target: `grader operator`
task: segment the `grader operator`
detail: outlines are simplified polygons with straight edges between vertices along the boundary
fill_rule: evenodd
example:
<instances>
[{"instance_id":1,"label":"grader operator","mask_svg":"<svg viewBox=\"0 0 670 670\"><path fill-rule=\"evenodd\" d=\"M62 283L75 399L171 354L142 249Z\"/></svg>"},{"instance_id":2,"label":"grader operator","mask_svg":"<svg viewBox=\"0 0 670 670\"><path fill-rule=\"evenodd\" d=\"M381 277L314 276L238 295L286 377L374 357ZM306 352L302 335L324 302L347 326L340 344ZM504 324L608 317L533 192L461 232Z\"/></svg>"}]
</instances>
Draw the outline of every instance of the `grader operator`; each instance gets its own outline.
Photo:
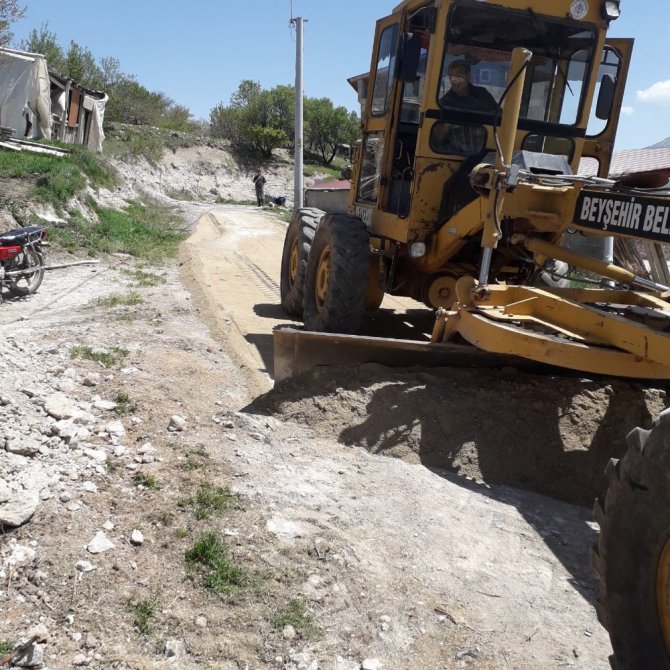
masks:
<instances>
[{"instance_id":1,"label":"grader operator","mask_svg":"<svg viewBox=\"0 0 670 670\"><path fill-rule=\"evenodd\" d=\"M376 350L452 352L458 361L463 341L483 350L592 374L664 381L670 379L670 278L661 246L670 241L670 197L664 171L613 181L608 176L633 40L607 40L607 29L620 13L619 0L406 0L377 23L360 141L354 162L348 214L331 214L310 208L297 210L287 231L282 261L281 301L286 312L303 319L306 329L275 332L275 371L297 369L295 359L310 345L326 360L337 360L362 342L367 360L376 360ZM662 416L651 432L638 430L629 436L630 453L608 469L610 485L606 500L595 505L602 536L592 557L601 579L600 621L610 630L617 669L670 669L670 417ZM355 337L366 311L378 309L385 294L413 297L438 312L430 343L412 343ZM621 267L607 252L613 236L646 248L657 272L649 274L644 265ZM581 251L584 241L601 240L604 253L597 258Z\"/></svg>"}]
</instances>

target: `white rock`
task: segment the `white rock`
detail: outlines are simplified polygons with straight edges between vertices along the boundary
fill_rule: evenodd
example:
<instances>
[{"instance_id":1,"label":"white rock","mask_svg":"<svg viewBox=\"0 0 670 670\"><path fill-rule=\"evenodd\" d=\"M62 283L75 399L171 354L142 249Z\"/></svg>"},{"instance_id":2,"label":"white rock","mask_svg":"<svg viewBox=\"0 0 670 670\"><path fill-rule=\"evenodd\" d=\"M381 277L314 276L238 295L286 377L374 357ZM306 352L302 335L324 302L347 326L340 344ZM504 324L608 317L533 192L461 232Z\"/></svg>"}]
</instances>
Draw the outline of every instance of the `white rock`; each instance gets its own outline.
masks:
<instances>
[{"instance_id":1,"label":"white rock","mask_svg":"<svg viewBox=\"0 0 670 670\"><path fill-rule=\"evenodd\" d=\"M37 642L39 643L48 641L50 636L47 628L43 623L39 623L32 627L26 634L27 638L37 637Z\"/></svg>"},{"instance_id":2,"label":"white rock","mask_svg":"<svg viewBox=\"0 0 670 670\"><path fill-rule=\"evenodd\" d=\"M94 402L93 405L94 408L105 411L111 411L115 409L119 405L115 402L106 400L99 399Z\"/></svg>"},{"instance_id":3,"label":"white rock","mask_svg":"<svg viewBox=\"0 0 670 670\"><path fill-rule=\"evenodd\" d=\"M99 531L89 544L88 543L87 549L90 553L95 554L102 553L115 548L115 545L106 537L105 532Z\"/></svg>"},{"instance_id":4,"label":"white rock","mask_svg":"<svg viewBox=\"0 0 670 670\"><path fill-rule=\"evenodd\" d=\"M203 628L207 627L208 621L206 617L202 615L200 615L196 617L195 621L195 625L198 627Z\"/></svg>"},{"instance_id":5,"label":"white rock","mask_svg":"<svg viewBox=\"0 0 670 670\"><path fill-rule=\"evenodd\" d=\"M94 387L99 384L102 376L98 373L92 372L94 373L88 373L82 382L83 385L89 387Z\"/></svg>"},{"instance_id":6,"label":"white rock","mask_svg":"<svg viewBox=\"0 0 670 670\"><path fill-rule=\"evenodd\" d=\"M81 560L76 563L75 567L79 571L85 573L95 570L95 566L90 562L85 560Z\"/></svg>"},{"instance_id":7,"label":"white rock","mask_svg":"<svg viewBox=\"0 0 670 670\"><path fill-rule=\"evenodd\" d=\"M139 546L144 543L144 537L140 530L136 529L132 531L130 541L132 545Z\"/></svg>"},{"instance_id":8,"label":"white rock","mask_svg":"<svg viewBox=\"0 0 670 670\"><path fill-rule=\"evenodd\" d=\"M174 432L183 431L186 425L186 420L184 417L177 415L173 415L170 419L169 425L168 426L168 430Z\"/></svg>"},{"instance_id":9,"label":"white rock","mask_svg":"<svg viewBox=\"0 0 670 670\"><path fill-rule=\"evenodd\" d=\"M84 481L81 486L82 490L86 491L87 492L94 493L98 492L98 488L96 484L94 482L90 481Z\"/></svg>"},{"instance_id":10,"label":"white rock","mask_svg":"<svg viewBox=\"0 0 670 670\"><path fill-rule=\"evenodd\" d=\"M381 662L377 659L369 658L365 659L361 665L361 670L378 670L381 666Z\"/></svg>"},{"instance_id":11,"label":"white rock","mask_svg":"<svg viewBox=\"0 0 670 670\"><path fill-rule=\"evenodd\" d=\"M168 640L165 645L165 656L170 657L181 658L186 655L186 650L184 642L179 640Z\"/></svg>"},{"instance_id":12,"label":"white rock","mask_svg":"<svg viewBox=\"0 0 670 670\"><path fill-rule=\"evenodd\" d=\"M39 453L40 445L41 444L29 436L21 437L12 436L6 440L5 449L10 453L28 457L34 456Z\"/></svg>"},{"instance_id":13,"label":"white rock","mask_svg":"<svg viewBox=\"0 0 670 670\"><path fill-rule=\"evenodd\" d=\"M295 639L297 633L294 627L290 625L286 625L283 629L282 634L284 639L290 641Z\"/></svg>"},{"instance_id":14,"label":"white rock","mask_svg":"<svg viewBox=\"0 0 670 670\"><path fill-rule=\"evenodd\" d=\"M0 504L0 525L15 527L20 526L29 520L35 512L39 503L39 489L30 489L11 494L10 499Z\"/></svg>"},{"instance_id":15,"label":"white rock","mask_svg":"<svg viewBox=\"0 0 670 670\"><path fill-rule=\"evenodd\" d=\"M31 644L20 657L14 657L12 664L13 666L25 668L40 667L43 663L43 653L44 645L36 644Z\"/></svg>"},{"instance_id":16,"label":"white rock","mask_svg":"<svg viewBox=\"0 0 670 670\"><path fill-rule=\"evenodd\" d=\"M46 399L44 406L45 412L57 420L60 420L72 418L77 415L78 409L74 403L62 394L54 394Z\"/></svg>"},{"instance_id":17,"label":"white rock","mask_svg":"<svg viewBox=\"0 0 670 670\"><path fill-rule=\"evenodd\" d=\"M105 425L104 429L110 436L123 437L125 434L125 429L121 421L112 421Z\"/></svg>"},{"instance_id":18,"label":"white rock","mask_svg":"<svg viewBox=\"0 0 670 670\"><path fill-rule=\"evenodd\" d=\"M103 525L103 529L109 531L113 530L114 528L114 523L109 520L107 520Z\"/></svg>"}]
</instances>

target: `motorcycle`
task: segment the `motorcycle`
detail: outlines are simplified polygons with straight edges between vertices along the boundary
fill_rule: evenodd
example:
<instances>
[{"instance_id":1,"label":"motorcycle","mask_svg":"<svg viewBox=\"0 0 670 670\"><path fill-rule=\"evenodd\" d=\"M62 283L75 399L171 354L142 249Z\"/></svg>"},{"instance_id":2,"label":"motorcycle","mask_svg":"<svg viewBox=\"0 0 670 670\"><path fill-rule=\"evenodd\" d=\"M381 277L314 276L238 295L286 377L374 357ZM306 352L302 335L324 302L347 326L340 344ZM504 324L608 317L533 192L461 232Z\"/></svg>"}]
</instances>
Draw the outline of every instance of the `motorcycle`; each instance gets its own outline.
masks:
<instances>
[{"instance_id":1,"label":"motorcycle","mask_svg":"<svg viewBox=\"0 0 670 670\"><path fill-rule=\"evenodd\" d=\"M45 269L43 251L43 244L47 238L47 229L42 226L29 226L0 233L0 301L2 301L2 288L6 288L12 297L23 297L35 293L42 282Z\"/></svg>"}]
</instances>

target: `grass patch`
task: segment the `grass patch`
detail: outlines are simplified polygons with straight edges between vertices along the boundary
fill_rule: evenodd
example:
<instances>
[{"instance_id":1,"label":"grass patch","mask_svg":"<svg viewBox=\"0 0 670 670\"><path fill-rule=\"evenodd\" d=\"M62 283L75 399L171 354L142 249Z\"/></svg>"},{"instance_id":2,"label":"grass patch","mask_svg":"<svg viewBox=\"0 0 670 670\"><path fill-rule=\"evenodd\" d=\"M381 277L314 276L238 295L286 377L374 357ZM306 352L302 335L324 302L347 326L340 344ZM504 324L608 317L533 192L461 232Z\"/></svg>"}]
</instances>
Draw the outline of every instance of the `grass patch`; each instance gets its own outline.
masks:
<instances>
[{"instance_id":1,"label":"grass patch","mask_svg":"<svg viewBox=\"0 0 670 670\"><path fill-rule=\"evenodd\" d=\"M113 186L116 180L114 173L94 154L84 147L67 145L71 153L64 157L59 157L25 151L21 152L0 152L0 177L36 179L36 184L33 195L37 200L51 204L61 211L68 200L85 188L87 179L95 186Z\"/></svg>"},{"instance_id":2,"label":"grass patch","mask_svg":"<svg viewBox=\"0 0 670 670\"><path fill-rule=\"evenodd\" d=\"M117 472L122 466L122 462L118 459L113 459L109 458L106 463L108 472L113 473Z\"/></svg>"},{"instance_id":3,"label":"grass patch","mask_svg":"<svg viewBox=\"0 0 670 670\"><path fill-rule=\"evenodd\" d=\"M6 656L12 651L14 647L14 643L8 639L0 640L0 660Z\"/></svg>"},{"instance_id":4,"label":"grass patch","mask_svg":"<svg viewBox=\"0 0 670 670\"><path fill-rule=\"evenodd\" d=\"M184 553L188 572L201 572L205 588L219 595L235 595L250 581L245 571L230 560L228 544L215 534L210 532L202 536L191 549Z\"/></svg>"},{"instance_id":5,"label":"grass patch","mask_svg":"<svg viewBox=\"0 0 670 670\"><path fill-rule=\"evenodd\" d=\"M234 199L219 197L217 197L215 201L216 204L234 205L245 206L257 206L257 201L254 199Z\"/></svg>"},{"instance_id":6,"label":"grass patch","mask_svg":"<svg viewBox=\"0 0 670 670\"><path fill-rule=\"evenodd\" d=\"M200 469L204 469L205 465L202 461L197 459L194 457L189 457L181 466L183 470L190 471L194 471Z\"/></svg>"},{"instance_id":7,"label":"grass patch","mask_svg":"<svg viewBox=\"0 0 670 670\"><path fill-rule=\"evenodd\" d=\"M180 539L183 539L189 536L191 532L189 528L185 527L180 527L175 530L175 536Z\"/></svg>"},{"instance_id":8,"label":"grass patch","mask_svg":"<svg viewBox=\"0 0 670 670\"><path fill-rule=\"evenodd\" d=\"M137 472L133 477L133 483L137 486L141 486L147 489L152 490L160 490L161 487L157 479L151 474L147 475L146 473Z\"/></svg>"},{"instance_id":9,"label":"grass patch","mask_svg":"<svg viewBox=\"0 0 670 670\"><path fill-rule=\"evenodd\" d=\"M118 294L109 296L102 298L98 298L94 301L94 305L112 308L119 306L132 306L140 304L144 302L138 292L130 292L129 294L123 295Z\"/></svg>"},{"instance_id":10,"label":"grass patch","mask_svg":"<svg viewBox=\"0 0 670 670\"><path fill-rule=\"evenodd\" d=\"M70 358L77 359L89 360L100 363L108 368L112 367L117 364L122 362L129 353L129 351L118 347L114 347L109 351L99 351L89 347L81 346L77 346L70 349Z\"/></svg>"},{"instance_id":11,"label":"grass patch","mask_svg":"<svg viewBox=\"0 0 670 670\"><path fill-rule=\"evenodd\" d=\"M195 496L180 499L177 504L182 508L193 508L196 519L201 520L209 518L212 514L221 514L229 507L233 495L228 487L213 486L209 484L204 484L197 492Z\"/></svg>"},{"instance_id":12,"label":"grass patch","mask_svg":"<svg viewBox=\"0 0 670 670\"><path fill-rule=\"evenodd\" d=\"M127 393L123 392L118 392L115 398L116 406L114 410L115 413L120 416L134 413L137 409L137 404L129 397Z\"/></svg>"},{"instance_id":13,"label":"grass patch","mask_svg":"<svg viewBox=\"0 0 670 670\"><path fill-rule=\"evenodd\" d=\"M151 273L145 272L141 270L137 270L133 271L129 270L122 270L122 273L130 277L141 287L149 287L167 283L164 277Z\"/></svg>"},{"instance_id":14,"label":"grass patch","mask_svg":"<svg viewBox=\"0 0 670 670\"><path fill-rule=\"evenodd\" d=\"M50 241L70 251L80 248L87 249L90 255L120 253L126 254L154 263L159 263L166 259L175 257L180 243L185 237L183 220L175 210L149 200L146 204L136 201L131 203L122 211L100 207L93 201L89 199L88 204L98 217L98 223L90 223L78 212L72 213L67 227L50 229Z\"/></svg>"},{"instance_id":15,"label":"grass patch","mask_svg":"<svg viewBox=\"0 0 670 670\"><path fill-rule=\"evenodd\" d=\"M127 610L132 613L134 617L134 626L144 635L148 635L152 632L151 621L155 614L157 606L158 593L152 599L142 599L136 600L132 597L127 600Z\"/></svg>"},{"instance_id":16,"label":"grass patch","mask_svg":"<svg viewBox=\"0 0 670 670\"><path fill-rule=\"evenodd\" d=\"M300 600L292 600L287 606L276 613L273 619L273 625L279 631L283 630L285 626L290 625L304 638L314 641L319 639L322 635L322 631L312 616L307 612L305 604Z\"/></svg>"}]
</instances>

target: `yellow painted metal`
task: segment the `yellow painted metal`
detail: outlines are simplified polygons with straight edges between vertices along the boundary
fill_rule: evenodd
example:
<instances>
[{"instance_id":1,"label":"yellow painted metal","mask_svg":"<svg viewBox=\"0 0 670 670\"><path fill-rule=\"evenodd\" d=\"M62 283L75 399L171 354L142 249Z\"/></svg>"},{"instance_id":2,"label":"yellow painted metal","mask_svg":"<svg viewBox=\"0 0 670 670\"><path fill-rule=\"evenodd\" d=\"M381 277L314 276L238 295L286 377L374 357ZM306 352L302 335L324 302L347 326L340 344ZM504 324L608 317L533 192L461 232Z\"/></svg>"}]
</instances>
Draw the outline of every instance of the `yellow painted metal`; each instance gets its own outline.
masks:
<instances>
[{"instance_id":1,"label":"yellow painted metal","mask_svg":"<svg viewBox=\"0 0 670 670\"><path fill-rule=\"evenodd\" d=\"M437 318L446 321L445 332L449 335L456 331L472 344L491 352L518 355L557 366L594 373L653 379L670 379L670 335L646 323L655 323L664 328L670 326L670 304L660 299L634 292L573 290L556 289L552 291L520 286L477 287L471 278L461 278L456 288L460 303L455 312L443 313ZM636 308L640 320L624 315L629 308ZM438 342L442 326L435 328L434 336ZM607 305L601 303L600 298L607 298Z\"/></svg>"},{"instance_id":2,"label":"yellow painted metal","mask_svg":"<svg viewBox=\"0 0 670 670\"><path fill-rule=\"evenodd\" d=\"M331 263L330 250L330 245L325 245L320 254L316 271L315 294L316 303L319 309L323 307L328 294L330 278L330 267Z\"/></svg>"},{"instance_id":3,"label":"yellow painted metal","mask_svg":"<svg viewBox=\"0 0 670 670\"><path fill-rule=\"evenodd\" d=\"M458 333L474 346L489 352L503 354L512 354L554 366L596 374L641 379L670 379L670 366L662 365L621 350L593 346L507 324L496 323L477 311L461 310L459 316Z\"/></svg>"},{"instance_id":4,"label":"yellow painted metal","mask_svg":"<svg viewBox=\"0 0 670 670\"><path fill-rule=\"evenodd\" d=\"M656 585L657 613L666 648L670 651L670 538L668 538L665 543L659 559L657 570Z\"/></svg>"},{"instance_id":5,"label":"yellow painted metal","mask_svg":"<svg viewBox=\"0 0 670 670\"><path fill-rule=\"evenodd\" d=\"M299 260L299 247L298 249L299 239L297 235L293 241L290 251L289 264L289 281L291 287L295 286L298 274Z\"/></svg>"}]
</instances>

